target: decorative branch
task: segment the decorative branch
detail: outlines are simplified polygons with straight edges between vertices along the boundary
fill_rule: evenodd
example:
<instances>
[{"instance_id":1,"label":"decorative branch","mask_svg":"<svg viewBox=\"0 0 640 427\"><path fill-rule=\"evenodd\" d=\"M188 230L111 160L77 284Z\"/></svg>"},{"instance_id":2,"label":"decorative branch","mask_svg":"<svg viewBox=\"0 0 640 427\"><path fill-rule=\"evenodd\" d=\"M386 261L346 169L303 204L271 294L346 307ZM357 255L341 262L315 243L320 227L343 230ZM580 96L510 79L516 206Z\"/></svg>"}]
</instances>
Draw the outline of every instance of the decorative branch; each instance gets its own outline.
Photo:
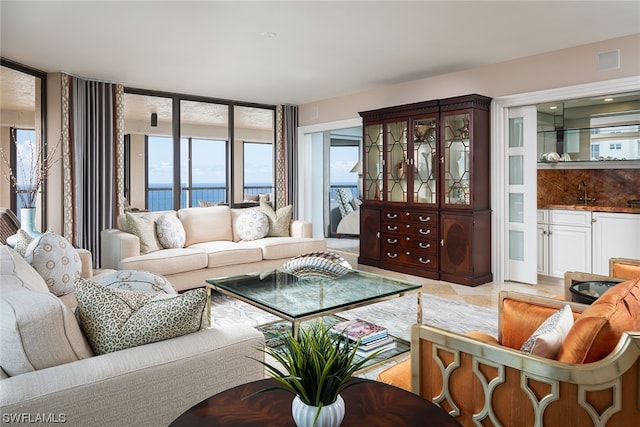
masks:
<instances>
[{"instance_id":1,"label":"decorative branch","mask_svg":"<svg viewBox=\"0 0 640 427\"><path fill-rule=\"evenodd\" d=\"M27 188L19 188L17 176L11 167L9 159L2 148L0 148L0 154L6 169L3 173L4 176L17 193L21 200L24 207L31 208L35 207L37 195L40 191L48 175L50 170L59 160L54 157L61 143L60 139L50 152L43 156L42 149L38 149L35 143L29 140L26 145L29 149L30 158L28 163L25 163L22 150L18 149L17 143L12 137L12 141L16 150L16 158L18 164L29 164L29 168L20 168L21 176L23 184Z\"/></svg>"}]
</instances>

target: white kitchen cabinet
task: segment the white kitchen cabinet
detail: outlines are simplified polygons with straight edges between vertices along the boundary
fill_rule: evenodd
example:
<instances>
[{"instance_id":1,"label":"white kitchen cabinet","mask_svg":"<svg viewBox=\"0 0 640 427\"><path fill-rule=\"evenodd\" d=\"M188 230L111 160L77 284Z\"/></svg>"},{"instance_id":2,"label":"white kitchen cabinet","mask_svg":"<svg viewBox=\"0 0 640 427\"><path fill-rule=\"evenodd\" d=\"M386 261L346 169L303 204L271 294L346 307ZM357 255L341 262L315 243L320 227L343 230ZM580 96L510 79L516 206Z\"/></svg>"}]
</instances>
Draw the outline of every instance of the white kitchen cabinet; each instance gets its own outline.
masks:
<instances>
[{"instance_id":1,"label":"white kitchen cabinet","mask_svg":"<svg viewBox=\"0 0 640 427\"><path fill-rule=\"evenodd\" d=\"M538 209L537 214L537 273L540 275L549 275L549 228L548 221L549 209Z\"/></svg>"},{"instance_id":2,"label":"white kitchen cabinet","mask_svg":"<svg viewBox=\"0 0 640 427\"><path fill-rule=\"evenodd\" d=\"M538 270L539 274L560 278L563 278L566 271L577 271L590 272L592 267L591 260L591 212L576 210L538 210Z\"/></svg>"},{"instance_id":3,"label":"white kitchen cabinet","mask_svg":"<svg viewBox=\"0 0 640 427\"><path fill-rule=\"evenodd\" d=\"M626 213L592 212L592 249L593 273L604 275L609 275L609 259L613 257L637 259L640 259L640 214Z\"/></svg>"},{"instance_id":4,"label":"white kitchen cabinet","mask_svg":"<svg viewBox=\"0 0 640 427\"><path fill-rule=\"evenodd\" d=\"M549 226L546 224L537 224L537 273L541 275L549 275Z\"/></svg>"}]
</instances>

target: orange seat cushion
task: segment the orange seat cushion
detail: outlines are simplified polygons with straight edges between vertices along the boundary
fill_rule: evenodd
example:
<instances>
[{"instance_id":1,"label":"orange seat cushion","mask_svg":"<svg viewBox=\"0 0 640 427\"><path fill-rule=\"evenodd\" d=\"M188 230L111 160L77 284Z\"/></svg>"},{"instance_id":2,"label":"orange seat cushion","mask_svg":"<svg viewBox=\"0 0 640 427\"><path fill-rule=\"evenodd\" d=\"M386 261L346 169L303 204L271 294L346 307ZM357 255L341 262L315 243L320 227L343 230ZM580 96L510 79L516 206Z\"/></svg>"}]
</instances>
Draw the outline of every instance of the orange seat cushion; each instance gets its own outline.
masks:
<instances>
[{"instance_id":1,"label":"orange seat cushion","mask_svg":"<svg viewBox=\"0 0 640 427\"><path fill-rule=\"evenodd\" d=\"M619 284L611 288L600 297L581 314L575 322L559 351L556 360L567 363L588 363L597 361L609 355L618 343L624 331L640 331L640 279L634 279Z\"/></svg>"},{"instance_id":2,"label":"orange seat cushion","mask_svg":"<svg viewBox=\"0 0 640 427\"><path fill-rule=\"evenodd\" d=\"M400 362L393 366L383 371L377 376L376 380L390 385L398 387L407 391L411 391L411 360L407 358L407 360Z\"/></svg>"}]
</instances>

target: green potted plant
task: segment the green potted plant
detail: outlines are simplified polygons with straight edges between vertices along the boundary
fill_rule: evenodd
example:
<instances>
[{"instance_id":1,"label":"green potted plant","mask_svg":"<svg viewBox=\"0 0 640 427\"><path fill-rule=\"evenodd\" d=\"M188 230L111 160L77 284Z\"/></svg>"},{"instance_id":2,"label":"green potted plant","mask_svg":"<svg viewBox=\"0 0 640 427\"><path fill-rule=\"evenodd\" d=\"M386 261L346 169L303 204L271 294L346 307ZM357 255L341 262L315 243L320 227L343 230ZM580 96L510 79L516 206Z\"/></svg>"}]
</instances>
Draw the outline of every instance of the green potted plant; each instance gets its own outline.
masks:
<instances>
[{"instance_id":1,"label":"green potted plant","mask_svg":"<svg viewBox=\"0 0 640 427\"><path fill-rule=\"evenodd\" d=\"M265 354L271 356L280 366L265 361L257 360L266 367L269 375L280 383L277 387L266 388L255 394L278 389L285 389L296 396L292 404L292 414L297 426L339 426L344 416L344 403L339 392L359 381L349 381L354 373L367 362L378 354L378 352L362 358L355 356L360 342L349 343L347 338L341 335L332 333L323 321L317 321L305 329L301 328L297 338L285 333L281 336L282 344L275 348L266 347L260 348Z\"/></svg>"}]
</instances>

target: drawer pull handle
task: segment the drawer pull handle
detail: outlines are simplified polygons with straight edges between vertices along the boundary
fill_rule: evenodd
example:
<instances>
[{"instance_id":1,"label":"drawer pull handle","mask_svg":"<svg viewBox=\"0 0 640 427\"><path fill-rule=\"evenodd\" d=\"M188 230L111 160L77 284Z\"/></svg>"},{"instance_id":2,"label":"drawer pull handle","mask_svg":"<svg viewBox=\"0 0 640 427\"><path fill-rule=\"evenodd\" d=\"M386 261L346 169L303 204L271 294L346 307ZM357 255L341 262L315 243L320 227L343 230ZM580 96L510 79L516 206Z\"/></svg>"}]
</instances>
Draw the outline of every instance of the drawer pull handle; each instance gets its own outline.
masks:
<instances>
[{"instance_id":1,"label":"drawer pull handle","mask_svg":"<svg viewBox=\"0 0 640 427\"><path fill-rule=\"evenodd\" d=\"M431 230L429 229L423 230L425 229L421 229L420 228L419 233L423 235L427 235L431 233Z\"/></svg>"},{"instance_id":2,"label":"drawer pull handle","mask_svg":"<svg viewBox=\"0 0 640 427\"><path fill-rule=\"evenodd\" d=\"M390 231L396 231L398 228L398 226L387 226L387 229Z\"/></svg>"},{"instance_id":3,"label":"drawer pull handle","mask_svg":"<svg viewBox=\"0 0 640 427\"><path fill-rule=\"evenodd\" d=\"M431 220L430 216L425 217L421 216L418 217L419 221L423 222L427 222Z\"/></svg>"},{"instance_id":4,"label":"drawer pull handle","mask_svg":"<svg viewBox=\"0 0 640 427\"><path fill-rule=\"evenodd\" d=\"M392 253L387 252L387 257L392 258L397 258L398 254L396 253L392 254Z\"/></svg>"},{"instance_id":5,"label":"drawer pull handle","mask_svg":"<svg viewBox=\"0 0 640 427\"><path fill-rule=\"evenodd\" d=\"M424 264L428 264L432 261L429 259L425 259L421 257L420 256L419 261L420 263Z\"/></svg>"},{"instance_id":6,"label":"drawer pull handle","mask_svg":"<svg viewBox=\"0 0 640 427\"><path fill-rule=\"evenodd\" d=\"M420 248L425 249L426 249L430 247L430 244L428 243L425 244L425 243L420 242L419 245Z\"/></svg>"},{"instance_id":7,"label":"drawer pull handle","mask_svg":"<svg viewBox=\"0 0 640 427\"><path fill-rule=\"evenodd\" d=\"M394 244L398 242L398 241L399 240L395 239L388 238L387 241L387 243Z\"/></svg>"},{"instance_id":8,"label":"drawer pull handle","mask_svg":"<svg viewBox=\"0 0 640 427\"><path fill-rule=\"evenodd\" d=\"M386 215L388 219L394 219L398 217L398 215L394 213L394 214L387 213L387 215Z\"/></svg>"}]
</instances>

